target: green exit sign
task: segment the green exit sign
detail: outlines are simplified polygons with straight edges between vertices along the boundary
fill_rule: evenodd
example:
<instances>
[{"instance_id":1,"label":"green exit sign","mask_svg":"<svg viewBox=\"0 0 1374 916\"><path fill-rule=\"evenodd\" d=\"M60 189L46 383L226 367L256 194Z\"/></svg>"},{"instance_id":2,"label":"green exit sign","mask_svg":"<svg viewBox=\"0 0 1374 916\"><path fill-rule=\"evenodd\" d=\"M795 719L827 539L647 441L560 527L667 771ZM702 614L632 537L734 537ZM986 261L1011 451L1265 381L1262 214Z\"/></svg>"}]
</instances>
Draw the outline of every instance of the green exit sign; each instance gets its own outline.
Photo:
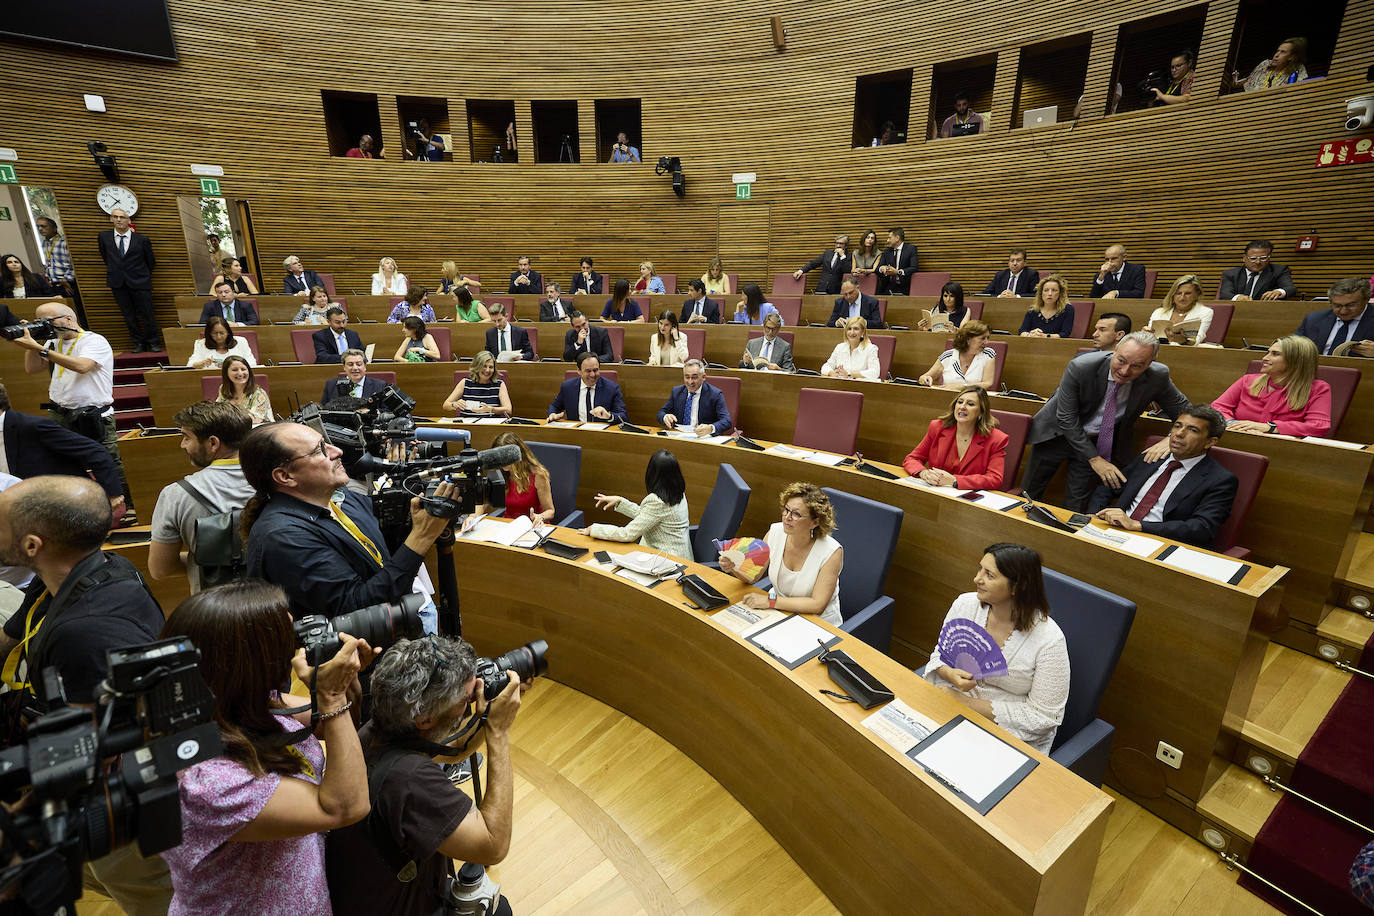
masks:
<instances>
[{"instance_id":1,"label":"green exit sign","mask_svg":"<svg viewBox=\"0 0 1374 916\"><path fill-rule=\"evenodd\" d=\"M736 200L748 200L751 196L751 185L742 183L736 185Z\"/></svg>"},{"instance_id":2,"label":"green exit sign","mask_svg":"<svg viewBox=\"0 0 1374 916\"><path fill-rule=\"evenodd\" d=\"M201 178L200 181L201 194L209 196L216 196L221 194L219 179L213 178Z\"/></svg>"},{"instance_id":3,"label":"green exit sign","mask_svg":"<svg viewBox=\"0 0 1374 916\"><path fill-rule=\"evenodd\" d=\"M13 220L13 217L10 208L6 207L0 207L0 221L8 222Z\"/></svg>"},{"instance_id":4,"label":"green exit sign","mask_svg":"<svg viewBox=\"0 0 1374 916\"><path fill-rule=\"evenodd\" d=\"M18 182L14 167L7 164L0 164L0 183L13 184L17 184Z\"/></svg>"}]
</instances>

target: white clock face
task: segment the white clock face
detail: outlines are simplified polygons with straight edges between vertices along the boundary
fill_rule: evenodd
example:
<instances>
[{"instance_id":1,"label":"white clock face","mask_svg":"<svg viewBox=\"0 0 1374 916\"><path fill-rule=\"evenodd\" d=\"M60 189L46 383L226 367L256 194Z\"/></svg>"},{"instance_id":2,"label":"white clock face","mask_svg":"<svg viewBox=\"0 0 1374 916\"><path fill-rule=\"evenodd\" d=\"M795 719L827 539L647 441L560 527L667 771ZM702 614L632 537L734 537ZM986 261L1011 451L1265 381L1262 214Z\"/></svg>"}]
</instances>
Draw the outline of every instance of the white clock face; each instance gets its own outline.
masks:
<instances>
[{"instance_id":1,"label":"white clock face","mask_svg":"<svg viewBox=\"0 0 1374 916\"><path fill-rule=\"evenodd\" d=\"M134 215L138 208L138 201L136 195L127 187L117 184L106 184L99 189L96 196L97 201L101 208L108 214L115 209L122 209L130 216Z\"/></svg>"}]
</instances>

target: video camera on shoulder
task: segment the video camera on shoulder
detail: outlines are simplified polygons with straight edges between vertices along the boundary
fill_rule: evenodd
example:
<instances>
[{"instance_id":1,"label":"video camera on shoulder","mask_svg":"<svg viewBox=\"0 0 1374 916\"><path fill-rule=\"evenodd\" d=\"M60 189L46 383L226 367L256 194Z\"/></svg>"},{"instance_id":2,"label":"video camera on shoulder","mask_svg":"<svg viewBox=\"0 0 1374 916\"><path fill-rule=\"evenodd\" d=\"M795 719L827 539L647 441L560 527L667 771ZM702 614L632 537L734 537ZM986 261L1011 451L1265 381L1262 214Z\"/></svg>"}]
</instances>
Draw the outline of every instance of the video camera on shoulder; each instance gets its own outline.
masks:
<instances>
[{"instance_id":1,"label":"video camera on shoulder","mask_svg":"<svg viewBox=\"0 0 1374 916\"><path fill-rule=\"evenodd\" d=\"M136 840L144 857L176 846L182 841L178 771L221 754L222 743L215 717L215 699L197 668L201 653L184 637L107 651L108 676L96 689L97 711L67 706L60 676L52 666L42 671L50 711L29 723L26 744L0 751L0 790L9 795L27 786L32 790L32 800L13 815L0 815L6 844L12 844L22 861L0 872L0 891L17 883L23 911L38 914L72 912L81 891L81 864ZM122 753L117 772L103 772L104 761Z\"/></svg>"},{"instance_id":2,"label":"video camera on shoulder","mask_svg":"<svg viewBox=\"0 0 1374 916\"><path fill-rule=\"evenodd\" d=\"M60 332L53 319L45 318L21 323L0 328L0 337L12 341L20 339L27 330L34 341L43 342L58 337Z\"/></svg>"}]
</instances>

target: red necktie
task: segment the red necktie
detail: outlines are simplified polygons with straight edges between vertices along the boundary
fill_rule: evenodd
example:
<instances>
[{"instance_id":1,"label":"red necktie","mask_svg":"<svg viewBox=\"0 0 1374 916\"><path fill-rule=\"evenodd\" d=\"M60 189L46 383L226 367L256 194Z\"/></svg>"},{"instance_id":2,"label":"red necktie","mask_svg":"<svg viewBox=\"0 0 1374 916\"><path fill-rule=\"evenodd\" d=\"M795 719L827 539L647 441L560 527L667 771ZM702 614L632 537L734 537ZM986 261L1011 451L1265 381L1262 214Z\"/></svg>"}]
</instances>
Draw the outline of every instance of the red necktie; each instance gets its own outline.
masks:
<instances>
[{"instance_id":1,"label":"red necktie","mask_svg":"<svg viewBox=\"0 0 1374 916\"><path fill-rule=\"evenodd\" d=\"M1174 472L1182 467L1182 463L1176 459L1170 461L1163 473L1158 476L1130 515L1133 520L1140 521L1144 520L1162 495Z\"/></svg>"}]
</instances>

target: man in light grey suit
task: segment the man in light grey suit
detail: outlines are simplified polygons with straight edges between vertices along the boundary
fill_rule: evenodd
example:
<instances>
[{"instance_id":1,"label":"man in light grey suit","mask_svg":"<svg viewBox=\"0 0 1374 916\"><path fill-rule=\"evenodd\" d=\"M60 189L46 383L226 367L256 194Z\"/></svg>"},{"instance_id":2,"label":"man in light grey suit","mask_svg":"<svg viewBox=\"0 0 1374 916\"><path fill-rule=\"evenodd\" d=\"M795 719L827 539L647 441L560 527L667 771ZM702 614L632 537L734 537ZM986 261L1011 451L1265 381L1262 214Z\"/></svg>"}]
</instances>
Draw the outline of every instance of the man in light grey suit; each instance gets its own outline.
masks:
<instances>
[{"instance_id":1,"label":"man in light grey suit","mask_svg":"<svg viewBox=\"0 0 1374 916\"><path fill-rule=\"evenodd\" d=\"M1188 405L1187 399L1172 383L1167 365L1153 361L1158 351L1158 339L1147 330L1124 336L1112 352L1091 352L1075 358L1068 365L1056 392L1032 419L1028 440L1032 446L1022 484L1027 495L1038 501L1063 462L1069 462L1065 507L1082 512L1093 491L1100 483L1117 490L1126 480L1120 468L1133 458L1136 450L1133 435L1135 421L1151 402L1157 402L1170 418L1175 420Z\"/></svg>"},{"instance_id":2,"label":"man in light grey suit","mask_svg":"<svg viewBox=\"0 0 1374 916\"><path fill-rule=\"evenodd\" d=\"M796 368L793 362L791 344L779 335L778 331L782 323L777 313L768 313L763 322L763 336L750 339L747 343L745 352L739 363L740 368L764 368L789 372L795 372Z\"/></svg>"}]
</instances>

